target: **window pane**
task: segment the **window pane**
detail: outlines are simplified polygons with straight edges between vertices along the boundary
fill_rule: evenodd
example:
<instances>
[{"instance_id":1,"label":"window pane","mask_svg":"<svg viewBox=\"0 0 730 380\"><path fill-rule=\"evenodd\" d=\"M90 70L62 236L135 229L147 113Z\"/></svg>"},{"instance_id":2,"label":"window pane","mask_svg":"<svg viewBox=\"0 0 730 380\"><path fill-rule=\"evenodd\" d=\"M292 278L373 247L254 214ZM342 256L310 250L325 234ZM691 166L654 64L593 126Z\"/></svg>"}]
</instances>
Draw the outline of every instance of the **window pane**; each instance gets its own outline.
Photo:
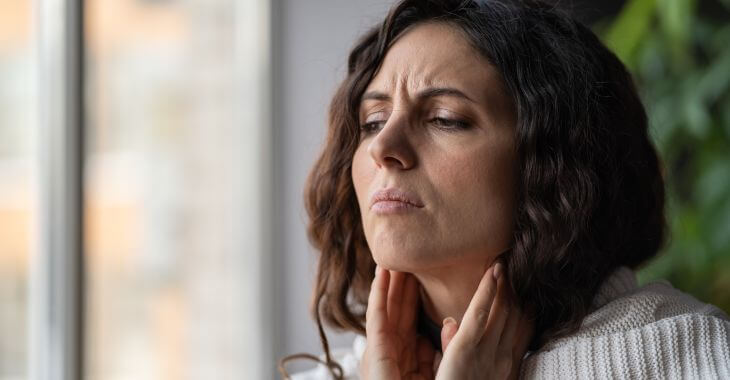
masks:
<instances>
[{"instance_id":1,"label":"window pane","mask_svg":"<svg viewBox=\"0 0 730 380\"><path fill-rule=\"evenodd\" d=\"M27 267L31 237L31 209L35 201L35 192L31 175L33 166L30 140L32 129L32 73L31 2L22 0L0 1L0 306L0 380L26 378L27 348L27 316L28 284Z\"/></svg>"},{"instance_id":2,"label":"window pane","mask_svg":"<svg viewBox=\"0 0 730 380\"><path fill-rule=\"evenodd\" d=\"M260 113L256 103L236 104L240 74L256 71L254 65L265 53L254 49L240 56L240 35L255 34L260 25L239 23L236 15L251 2L232 0L87 0L86 5L86 92L87 124L85 174L85 243L87 262L86 372L89 379L246 379L261 358L249 355L249 346L256 341L246 324L258 306L250 292L253 278L249 272L258 252L241 239L242 227L257 214L246 215L247 198L241 190L257 184L241 154L257 146L256 136L244 136L241 127L251 124L247 115Z\"/></svg>"}]
</instances>

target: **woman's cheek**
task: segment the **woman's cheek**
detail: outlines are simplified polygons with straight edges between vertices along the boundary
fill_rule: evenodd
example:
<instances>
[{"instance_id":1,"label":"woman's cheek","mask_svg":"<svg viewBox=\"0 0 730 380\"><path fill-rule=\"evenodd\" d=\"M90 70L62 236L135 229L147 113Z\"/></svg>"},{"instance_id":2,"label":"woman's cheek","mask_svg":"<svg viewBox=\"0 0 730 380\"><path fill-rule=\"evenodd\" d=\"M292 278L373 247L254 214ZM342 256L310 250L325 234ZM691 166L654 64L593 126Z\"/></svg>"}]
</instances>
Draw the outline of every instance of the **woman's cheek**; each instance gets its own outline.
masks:
<instances>
[{"instance_id":1,"label":"woman's cheek","mask_svg":"<svg viewBox=\"0 0 730 380\"><path fill-rule=\"evenodd\" d=\"M367 210L367 205L368 189L374 174L374 168L368 168L368 162L365 156L367 153L361 146L355 153L353 160L351 171L351 177L362 216L365 217Z\"/></svg>"}]
</instances>

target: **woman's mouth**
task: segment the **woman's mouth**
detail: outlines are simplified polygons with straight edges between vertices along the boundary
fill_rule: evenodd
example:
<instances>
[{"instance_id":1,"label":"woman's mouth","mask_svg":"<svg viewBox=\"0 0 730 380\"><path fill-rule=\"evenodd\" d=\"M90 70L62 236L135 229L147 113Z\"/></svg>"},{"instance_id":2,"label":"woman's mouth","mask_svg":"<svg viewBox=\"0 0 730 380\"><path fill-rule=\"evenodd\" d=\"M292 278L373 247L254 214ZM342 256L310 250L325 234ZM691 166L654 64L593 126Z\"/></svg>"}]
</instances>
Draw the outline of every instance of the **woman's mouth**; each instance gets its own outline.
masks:
<instances>
[{"instance_id":1,"label":"woman's mouth","mask_svg":"<svg viewBox=\"0 0 730 380\"><path fill-rule=\"evenodd\" d=\"M370 209L377 213L401 213L416 210L425 206L423 204L414 193L395 188L388 188L374 193L371 198L371 204Z\"/></svg>"}]
</instances>

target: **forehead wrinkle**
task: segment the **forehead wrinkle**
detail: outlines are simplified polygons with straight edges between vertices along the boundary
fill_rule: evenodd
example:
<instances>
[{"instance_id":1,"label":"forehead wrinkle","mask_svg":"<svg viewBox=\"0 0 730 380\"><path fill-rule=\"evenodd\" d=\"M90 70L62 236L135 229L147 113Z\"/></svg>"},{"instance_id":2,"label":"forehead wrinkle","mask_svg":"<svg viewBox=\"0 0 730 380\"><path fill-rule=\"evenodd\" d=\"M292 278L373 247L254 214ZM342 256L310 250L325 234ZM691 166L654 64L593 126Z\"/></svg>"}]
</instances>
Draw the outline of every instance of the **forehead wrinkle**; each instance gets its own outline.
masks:
<instances>
[{"instance_id":1,"label":"forehead wrinkle","mask_svg":"<svg viewBox=\"0 0 730 380\"><path fill-rule=\"evenodd\" d=\"M416 94L427 88L440 87L454 87L455 84L458 89L458 83L453 83L453 80L448 80L448 75L446 75L447 79L440 79L443 75L440 74L441 68L427 70L416 67L409 66L401 70L394 70L389 79L376 84L372 90L384 93L392 98L402 98L409 99ZM376 88L382 85L381 89Z\"/></svg>"},{"instance_id":2,"label":"forehead wrinkle","mask_svg":"<svg viewBox=\"0 0 730 380\"><path fill-rule=\"evenodd\" d=\"M432 25L426 24L405 34L399 42L395 43L386 55L385 60L369 91L374 90L390 95L393 99L400 97L405 99L425 88L432 87L456 87L469 94L480 97L484 95L478 83L485 79L484 75L486 70L474 67L475 62L482 64L488 63L465 40L453 27L444 25ZM446 29L446 40L426 40L417 30L425 27L430 28ZM384 73L383 68L389 70Z\"/></svg>"}]
</instances>

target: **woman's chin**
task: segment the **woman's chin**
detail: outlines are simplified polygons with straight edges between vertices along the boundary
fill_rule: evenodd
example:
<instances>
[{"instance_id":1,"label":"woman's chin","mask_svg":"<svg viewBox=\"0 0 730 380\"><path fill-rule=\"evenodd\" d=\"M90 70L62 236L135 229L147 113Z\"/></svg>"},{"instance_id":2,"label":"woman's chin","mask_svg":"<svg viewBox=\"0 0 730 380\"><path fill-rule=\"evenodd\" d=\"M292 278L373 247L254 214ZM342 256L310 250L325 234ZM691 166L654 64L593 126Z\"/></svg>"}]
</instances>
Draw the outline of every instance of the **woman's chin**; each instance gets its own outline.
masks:
<instances>
[{"instance_id":1,"label":"woman's chin","mask_svg":"<svg viewBox=\"0 0 730 380\"><path fill-rule=\"evenodd\" d=\"M440 258L432 253L424 250L401 250L397 251L387 250L379 250L373 251L373 260L381 267L390 270L413 273L429 268L443 264L444 258Z\"/></svg>"}]
</instances>

